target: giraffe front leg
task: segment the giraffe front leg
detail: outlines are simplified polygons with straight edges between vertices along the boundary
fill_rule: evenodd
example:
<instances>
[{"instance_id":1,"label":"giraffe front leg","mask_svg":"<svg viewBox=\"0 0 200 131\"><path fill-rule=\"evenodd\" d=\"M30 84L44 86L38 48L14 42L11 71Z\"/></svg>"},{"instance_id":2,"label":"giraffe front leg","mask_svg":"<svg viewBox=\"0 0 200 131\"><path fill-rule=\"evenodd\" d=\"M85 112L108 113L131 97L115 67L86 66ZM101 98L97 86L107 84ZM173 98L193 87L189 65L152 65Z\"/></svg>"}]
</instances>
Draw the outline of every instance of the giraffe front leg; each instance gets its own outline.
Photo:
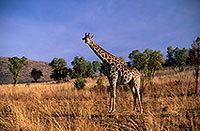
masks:
<instances>
[{"instance_id":1,"label":"giraffe front leg","mask_svg":"<svg viewBox=\"0 0 200 131\"><path fill-rule=\"evenodd\" d=\"M112 112L116 111L115 110L115 106L116 96L116 84L114 84L113 89L113 97L112 106L113 104Z\"/></svg>"},{"instance_id":2,"label":"giraffe front leg","mask_svg":"<svg viewBox=\"0 0 200 131\"><path fill-rule=\"evenodd\" d=\"M115 111L115 106L116 92L116 86L114 87L110 87L112 88L110 94L110 107L108 112L111 113Z\"/></svg>"},{"instance_id":3,"label":"giraffe front leg","mask_svg":"<svg viewBox=\"0 0 200 131\"><path fill-rule=\"evenodd\" d=\"M110 85L111 89L110 96L110 107L108 112L111 113L115 111L115 106L116 92L117 76L117 75L116 75L111 78L113 79L110 79Z\"/></svg>"},{"instance_id":4,"label":"giraffe front leg","mask_svg":"<svg viewBox=\"0 0 200 131\"><path fill-rule=\"evenodd\" d=\"M113 101L114 99L113 94L113 90L111 90L110 95L110 104L109 111L107 112L112 113L113 111Z\"/></svg>"}]
</instances>

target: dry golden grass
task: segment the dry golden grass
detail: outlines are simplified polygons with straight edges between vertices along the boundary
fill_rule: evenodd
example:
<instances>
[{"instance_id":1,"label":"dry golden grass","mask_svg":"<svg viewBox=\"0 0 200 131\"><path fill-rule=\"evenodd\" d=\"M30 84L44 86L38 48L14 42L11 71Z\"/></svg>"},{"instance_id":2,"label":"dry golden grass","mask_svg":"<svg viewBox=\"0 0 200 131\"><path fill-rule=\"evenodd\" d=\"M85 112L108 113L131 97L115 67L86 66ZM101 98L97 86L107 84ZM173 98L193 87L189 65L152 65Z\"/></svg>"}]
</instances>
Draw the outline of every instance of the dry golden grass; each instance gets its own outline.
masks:
<instances>
[{"instance_id":1,"label":"dry golden grass","mask_svg":"<svg viewBox=\"0 0 200 131\"><path fill-rule=\"evenodd\" d=\"M133 107L133 99L130 90L127 91L118 89L117 94L117 99L116 112L111 114L107 113L109 106L109 96L108 92L101 93L90 90L96 84L96 80L89 79L84 90L77 91L73 85L73 80L67 83L60 84L46 83L20 84L13 87L13 85L0 85L0 129L3 130L200 130L200 96L192 95L194 85L194 81L192 71L188 70L177 74L168 69L158 72L155 78L152 82L145 82L143 89L143 103L144 113L141 115L139 111L135 112L132 111ZM104 83L108 87L108 82L105 78Z\"/></svg>"}]
</instances>

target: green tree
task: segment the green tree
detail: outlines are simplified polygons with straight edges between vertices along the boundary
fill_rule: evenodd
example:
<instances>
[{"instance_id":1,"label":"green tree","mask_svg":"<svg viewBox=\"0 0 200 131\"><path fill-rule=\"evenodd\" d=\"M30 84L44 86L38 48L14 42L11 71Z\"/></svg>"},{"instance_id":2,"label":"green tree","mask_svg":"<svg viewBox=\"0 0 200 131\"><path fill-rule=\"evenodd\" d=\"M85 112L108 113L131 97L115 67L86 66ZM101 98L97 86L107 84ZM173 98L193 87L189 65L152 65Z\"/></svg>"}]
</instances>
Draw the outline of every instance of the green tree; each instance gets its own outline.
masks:
<instances>
[{"instance_id":1,"label":"green tree","mask_svg":"<svg viewBox=\"0 0 200 131\"><path fill-rule=\"evenodd\" d=\"M14 84L17 84L19 78L19 74L21 70L24 66L28 64L27 59L27 58L23 56L22 58L15 57L9 58L8 59L10 63L8 64L10 72L13 74Z\"/></svg>"},{"instance_id":2,"label":"green tree","mask_svg":"<svg viewBox=\"0 0 200 131\"><path fill-rule=\"evenodd\" d=\"M54 58L49 65L50 66L51 66L53 70L51 75L49 76L52 78L58 82L59 82L63 81L65 77L67 77L68 72L68 68L64 67L67 66L67 62L62 58L58 59L59 58Z\"/></svg>"},{"instance_id":3,"label":"green tree","mask_svg":"<svg viewBox=\"0 0 200 131\"><path fill-rule=\"evenodd\" d=\"M168 60L167 58L165 65L166 63L166 66L170 66L173 65L174 59L173 55L174 55L172 46L169 46L167 49L167 56Z\"/></svg>"},{"instance_id":4,"label":"green tree","mask_svg":"<svg viewBox=\"0 0 200 131\"><path fill-rule=\"evenodd\" d=\"M97 61L93 61L92 63L93 65L93 69L95 73L100 73L101 67L102 66L101 62Z\"/></svg>"},{"instance_id":5,"label":"green tree","mask_svg":"<svg viewBox=\"0 0 200 131\"><path fill-rule=\"evenodd\" d=\"M176 71L175 68L178 68L180 73L182 71L184 70L184 66L186 66L189 60L189 50L184 48L182 49L177 48L173 49L172 46L169 46L167 49L167 55L168 59L166 60L166 64L167 66L171 66L175 69L173 70Z\"/></svg>"},{"instance_id":6,"label":"green tree","mask_svg":"<svg viewBox=\"0 0 200 131\"><path fill-rule=\"evenodd\" d=\"M128 56L131 61L131 65L139 70L143 70L144 68L144 66L147 61L147 55L143 53L142 54L139 50L135 50L133 51L128 55L130 56Z\"/></svg>"},{"instance_id":7,"label":"green tree","mask_svg":"<svg viewBox=\"0 0 200 131\"><path fill-rule=\"evenodd\" d=\"M193 42L192 47L189 51L189 55L192 63L194 67L195 73L194 72L195 80L196 87L195 90L195 94L198 94L198 83L199 73L200 67L199 69L200 63L200 37L196 37L198 38L194 41Z\"/></svg>"},{"instance_id":8,"label":"green tree","mask_svg":"<svg viewBox=\"0 0 200 131\"><path fill-rule=\"evenodd\" d=\"M163 55L160 51L154 50L156 51L152 51L150 55L150 59L148 60L148 64L147 65L149 66L145 66L148 70L147 76L148 75L150 77L154 77L155 73L156 70L160 70L162 67L162 66L165 62L164 57L163 59Z\"/></svg>"},{"instance_id":9,"label":"green tree","mask_svg":"<svg viewBox=\"0 0 200 131\"><path fill-rule=\"evenodd\" d=\"M119 57L119 58L123 64L124 62L125 66L127 63L126 63L124 58L123 57Z\"/></svg>"},{"instance_id":10,"label":"green tree","mask_svg":"<svg viewBox=\"0 0 200 131\"><path fill-rule=\"evenodd\" d=\"M154 77L156 70L160 70L162 68L162 64L166 62L165 61L163 57L163 54L159 51L155 50L154 52L152 49L147 49L142 53L138 50L131 51L133 52L129 54L129 58L131 61L133 67L135 67L140 70L144 72L145 76L150 78Z\"/></svg>"},{"instance_id":11,"label":"green tree","mask_svg":"<svg viewBox=\"0 0 200 131\"><path fill-rule=\"evenodd\" d=\"M151 75L153 71L151 70L152 68L152 64L150 68L150 64L154 63L152 61L152 57L153 51L154 50L150 49L151 50L147 49L143 52L142 59L145 61L141 63L143 63L143 67L142 65L144 73L144 74L150 78L151 78Z\"/></svg>"},{"instance_id":12,"label":"green tree","mask_svg":"<svg viewBox=\"0 0 200 131\"><path fill-rule=\"evenodd\" d=\"M78 78L79 76L84 77L86 77L87 67L87 62L84 57L81 56L80 59L77 55L71 63L73 67L74 71L73 74L73 78Z\"/></svg>"},{"instance_id":13,"label":"green tree","mask_svg":"<svg viewBox=\"0 0 200 131\"><path fill-rule=\"evenodd\" d=\"M89 60L87 63L87 70L85 76L88 77L93 77L94 73L94 70L93 65Z\"/></svg>"},{"instance_id":14,"label":"green tree","mask_svg":"<svg viewBox=\"0 0 200 131\"><path fill-rule=\"evenodd\" d=\"M97 73L107 75L106 72L105 65L104 64L106 63L102 63L98 61L93 61L92 65L93 63L94 72Z\"/></svg>"},{"instance_id":15,"label":"green tree","mask_svg":"<svg viewBox=\"0 0 200 131\"><path fill-rule=\"evenodd\" d=\"M184 68L182 67L186 66L187 59L189 58L189 50L184 48L182 49L176 48L174 51L174 62L173 67L176 68L177 67L178 68L180 72L184 70Z\"/></svg>"},{"instance_id":16,"label":"green tree","mask_svg":"<svg viewBox=\"0 0 200 131\"><path fill-rule=\"evenodd\" d=\"M30 73L31 77L35 80L33 81L38 81L36 80L40 79L41 75L42 77L43 75L41 71L36 69L37 68L33 68L31 72Z\"/></svg>"},{"instance_id":17,"label":"green tree","mask_svg":"<svg viewBox=\"0 0 200 131\"><path fill-rule=\"evenodd\" d=\"M73 67L74 71L73 76L73 78L78 78L80 76L85 78L88 77L93 77L94 72L94 68L92 63L90 61L86 61L84 57L80 57L80 59L77 55L75 58L74 56L74 59L71 63Z\"/></svg>"},{"instance_id":18,"label":"green tree","mask_svg":"<svg viewBox=\"0 0 200 131\"><path fill-rule=\"evenodd\" d=\"M101 63L101 67L99 71L100 71L100 75L104 75L107 76L107 75L109 72L108 73L109 69L108 71L106 63Z\"/></svg>"}]
</instances>

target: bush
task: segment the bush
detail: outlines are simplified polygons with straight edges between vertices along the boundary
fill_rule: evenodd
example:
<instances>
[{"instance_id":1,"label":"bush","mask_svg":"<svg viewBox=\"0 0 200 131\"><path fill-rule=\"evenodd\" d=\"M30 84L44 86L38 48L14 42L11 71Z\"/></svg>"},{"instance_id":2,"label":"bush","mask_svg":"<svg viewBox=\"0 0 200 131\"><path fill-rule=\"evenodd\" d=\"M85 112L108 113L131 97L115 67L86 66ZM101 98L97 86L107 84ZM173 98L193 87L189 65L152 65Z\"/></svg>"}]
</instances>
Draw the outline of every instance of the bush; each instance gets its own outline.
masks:
<instances>
[{"instance_id":1,"label":"bush","mask_svg":"<svg viewBox=\"0 0 200 131\"><path fill-rule=\"evenodd\" d=\"M103 83L103 81L101 77L97 80L97 85L100 86L104 86Z\"/></svg>"},{"instance_id":2,"label":"bush","mask_svg":"<svg viewBox=\"0 0 200 131\"><path fill-rule=\"evenodd\" d=\"M43 75L41 71L36 69L37 68L33 68L31 72L29 73L34 80L36 82L39 78L40 80L41 75L42 77Z\"/></svg>"},{"instance_id":3,"label":"bush","mask_svg":"<svg viewBox=\"0 0 200 131\"><path fill-rule=\"evenodd\" d=\"M79 76L79 78L78 76L74 83L75 88L77 88L79 90L84 88L85 86L86 81L87 82L85 79L85 78Z\"/></svg>"}]
</instances>

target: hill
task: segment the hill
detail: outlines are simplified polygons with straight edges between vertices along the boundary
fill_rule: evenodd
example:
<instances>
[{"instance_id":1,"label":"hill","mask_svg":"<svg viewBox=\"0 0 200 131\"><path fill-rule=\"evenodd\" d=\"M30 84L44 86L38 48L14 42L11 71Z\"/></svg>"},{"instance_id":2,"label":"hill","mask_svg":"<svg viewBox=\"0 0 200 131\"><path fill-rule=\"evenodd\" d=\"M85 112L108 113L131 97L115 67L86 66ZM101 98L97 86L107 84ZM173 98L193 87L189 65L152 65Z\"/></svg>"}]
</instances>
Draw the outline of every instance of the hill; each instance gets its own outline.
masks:
<instances>
[{"instance_id":1,"label":"hill","mask_svg":"<svg viewBox=\"0 0 200 131\"><path fill-rule=\"evenodd\" d=\"M50 66L48 64L50 63L37 61L29 60L28 59L28 64L24 67L22 69L19 76L19 83L30 82L33 80L30 76L30 74L29 74L32 70L32 68L34 68L38 69L42 71L43 75L38 81L51 81L50 75L52 70ZM0 84L4 84L13 83L13 76L11 72L9 71L8 62L9 64L8 57L0 57Z\"/></svg>"}]
</instances>

